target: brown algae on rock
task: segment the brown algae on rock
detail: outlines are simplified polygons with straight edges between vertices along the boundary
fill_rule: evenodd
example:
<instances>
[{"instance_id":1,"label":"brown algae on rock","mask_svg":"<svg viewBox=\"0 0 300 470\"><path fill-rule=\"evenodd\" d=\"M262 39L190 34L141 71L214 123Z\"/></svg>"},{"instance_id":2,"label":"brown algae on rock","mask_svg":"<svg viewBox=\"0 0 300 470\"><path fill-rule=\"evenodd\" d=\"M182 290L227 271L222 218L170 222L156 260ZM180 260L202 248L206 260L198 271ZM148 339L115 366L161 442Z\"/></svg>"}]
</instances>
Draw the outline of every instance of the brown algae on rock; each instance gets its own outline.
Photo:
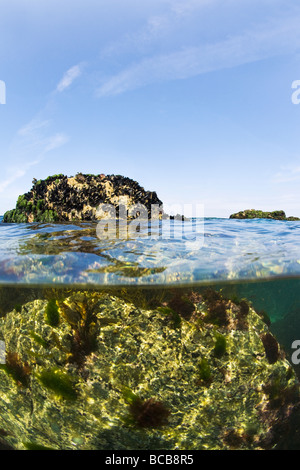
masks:
<instances>
[{"instance_id":1,"label":"brown algae on rock","mask_svg":"<svg viewBox=\"0 0 300 470\"><path fill-rule=\"evenodd\" d=\"M151 308L140 291L136 302L125 289L121 291L69 291L56 301L60 321L51 326L44 315L50 298L39 298L24 304L22 309L13 310L0 319L0 337L10 355L0 371L0 426L6 433L5 441L15 449L39 447L67 450L78 449L89 450L164 449L168 450L227 449L270 449L281 447L290 418L297 410L299 399L298 382L294 372L277 343L271 341L268 327L261 316L245 301L236 303L222 297L221 292L166 292L153 294ZM15 358L15 367L24 383L13 375L11 357ZM20 372L21 363L27 372L24 377Z\"/></svg>"},{"instance_id":2,"label":"brown algae on rock","mask_svg":"<svg viewBox=\"0 0 300 470\"><path fill-rule=\"evenodd\" d=\"M95 175L78 173L74 178L61 174L49 176L44 180L33 180L33 185L30 191L19 196L15 208L6 212L3 218L3 223L31 223L35 222L48 223L71 221L89 221L99 219L102 211L98 209L101 204L111 204L118 208L119 201L129 207L137 203L143 204L149 212L152 205L156 204L160 206L162 202L158 197L155 191L147 191L135 181L121 175L107 175L99 174Z\"/></svg>"}]
</instances>

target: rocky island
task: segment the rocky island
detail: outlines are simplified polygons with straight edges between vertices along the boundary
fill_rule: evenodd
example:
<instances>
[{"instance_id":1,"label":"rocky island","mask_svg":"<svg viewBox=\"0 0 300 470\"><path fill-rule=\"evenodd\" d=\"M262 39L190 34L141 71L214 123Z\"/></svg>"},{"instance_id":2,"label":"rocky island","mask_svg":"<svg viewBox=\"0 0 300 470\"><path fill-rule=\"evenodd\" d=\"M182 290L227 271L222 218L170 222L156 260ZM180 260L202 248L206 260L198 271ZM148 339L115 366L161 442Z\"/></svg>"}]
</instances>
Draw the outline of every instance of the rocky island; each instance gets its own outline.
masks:
<instances>
[{"instance_id":1,"label":"rocky island","mask_svg":"<svg viewBox=\"0 0 300 470\"><path fill-rule=\"evenodd\" d=\"M271 212L266 212L261 210L249 209L247 210L241 211L237 213L231 214L229 218L232 219L253 219L257 218L262 219L262 218L269 219L278 220L295 221L299 221L300 219L296 217L291 216L286 218L286 214L283 210L279 210Z\"/></svg>"},{"instance_id":2,"label":"rocky island","mask_svg":"<svg viewBox=\"0 0 300 470\"><path fill-rule=\"evenodd\" d=\"M141 204L151 211L151 204L163 205L155 191L147 191L132 179L119 175L106 175L102 174L96 175L78 173L75 177L68 177L62 174L50 176L44 180L33 180L33 188L27 193L19 196L15 209L5 212L3 222L12 223L43 222L90 221L98 219L97 210L100 204L111 204L118 208L119 200L129 208L135 204Z\"/></svg>"}]
</instances>

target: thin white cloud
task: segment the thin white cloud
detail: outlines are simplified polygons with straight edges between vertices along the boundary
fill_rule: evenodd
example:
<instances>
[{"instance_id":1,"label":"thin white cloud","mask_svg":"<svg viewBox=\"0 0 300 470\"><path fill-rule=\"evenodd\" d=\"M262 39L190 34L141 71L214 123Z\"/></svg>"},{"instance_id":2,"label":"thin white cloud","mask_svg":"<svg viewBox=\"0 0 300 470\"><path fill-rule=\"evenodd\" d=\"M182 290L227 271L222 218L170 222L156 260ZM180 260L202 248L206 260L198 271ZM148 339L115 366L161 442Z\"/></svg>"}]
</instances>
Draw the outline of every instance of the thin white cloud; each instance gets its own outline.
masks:
<instances>
[{"instance_id":1,"label":"thin white cloud","mask_svg":"<svg viewBox=\"0 0 300 470\"><path fill-rule=\"evenodd\" d=\"M287 183L291 182L300 181L300 168L299 164L294 166L288 166L282 167L282 169L277 173L273 176L272 181L274 183Z\"/></svg>"},{"instance_id":2,"label":"thin white cloud","mask_svg":"<svg viewBox=\"0 0 300 470\"><path fill-rule=\"evenodd\" d=\"M17 131L16 136L10 147L10 152L15 155L16 158L20 157L22 159L29 155L37 155L39 159L46 153L65 144L70 138L64 133L51 131L51 124L53 123L51 119L44 119L42 112Z\"/></svg>"},{"instance_id":3,"label":"thin white cloud","mask_svg":"<svg viewBox=\"0 0 300 470\"><path fill-rule=\"evenodd\" d=\"M39 163L39 160L33 160L35 161L28 162L23 165L22 168L13 167L8 170L9 175L4 180L0 182L0 194L19 179L24 176L31 167L34 166Z\"/></svg>"},{"instance_id":4,"label":"thin white cloud","mask_svg":"<svg viewBox=\"0 0 300 470\"><path fill-rule=\"evenodd\" d=\"M6 171L8 175L3 181L0 181L0 193L5 190L19 179L26 175L27 172L34 166L40 163L45 155L49 152L60 147L69 141L68 137L65 134L59 133L44 139L42 139L38 142L39 152L37 157L35 160L28 162L24 161L24 158L21 158L22 163L21 168L16 166L8 168ZM32 148L37 146L37 142L32 142Z\"/></svg>"},{"instance_id":5,"label":"thin white cloud","mask_svg":"<svg viewBox=\"0 0 300 470\"><path fill-rule=\"evenodd\" d=\"M0 183L0 194L21 178L34 166L39 164L43 159L47 153L62 146L67 143L69 139L67 135L63 133L49 133L48 129L51 121L37 117L18 130L9 150L7 160L18 161L18 164L8 165L5 172L6 176ZM32 155L35 155L35 159L32 161ZM10 155L14 156L10 159Z\"/></svg>"},{"instance_id":6,"label":"thin white cloud","mask_svg":"<svg viewBox=\"0 0 300 470\"><path fill-rule=\"evenodd\" d=\"M50 122L49 120L43 120L36 118L18 130L19 135L24 137L29 136L38 131L49 126Z\"/></svg>"},{"instance_id":7,"label":"thin white cloud","mask_svg":"<svg viewBox=\"0 0 300 470\"><path fill-rule=\"evenodd\" d=\"M83 65L79 64L74 66L67 70L58 84L56 89L59 93L70 87L74 80L79 77L82 73L82 66Z\"/></svg>"},{"instance_id":8,"label":"thin white cloud","mask_svg":"<svg viewBox=\"0 0 300 470\"><path fill-rule=\"evenodd\" d=\"M105 58L114 56L151 51L156 48L160 49L166 45L180 41L181 43L185 41L185 37L189 36L192 27L196 32L196 36L203 28L203 20L200 13L207 7L211 8L220 6L220 0L164 0L159 2L158 8L153 8L150 14L145 16L144 21L136 28L131 28L124 34L104 46L101 51L101 57ZM246 2L250 0L242 0Z\"/></svg>"},{"instance_id":9,"label":"thin white cloud","mask_svg":"<svg viewBox=\"0 0 300 470\"><path fill-rule=\"evenodd\" d=\"M200 8L204 6L212 6L212 4L219 4L218 0L182 0L174 1L176 0L171 0L170 3L171 10L178 16L181 16L193 13Z\"/></svg>"},{"instance_id":10,"label":"thin white cloud","mask_svg":"<svg viewBox=\"0 0 300 470\"><path fill-rule=\"evenodd\" d=\"M0 183L0 193L8 194L9 191L15 192L19 190L14 185L17 181L27 174L32 167L39 164L44 158L46 154L64 145L69 141L69 137L63 132L55 132L50 128L53 123L53 119L48 119L49 105L51 110L53 102L49 99L44 108L30 121L19 129L17 131L7 153L7 162L13 161L13 165L8 164L5 170L5 175ZM70 87L74 80L81 75L83 64L78 64L70 69L64 74L55 91L61 92ZM12 193L10 197L14 197ZM51 98L54 98L52 93Z\"/></svg>"},{"instance_id":11,"label":"thin white cloud","mask_svg":"<svg viewBox=\"0 0 300 470\"><path fill-rule=\"evenodd\" d=\"M204 43L200 45L186 47L172 52L144 58L133 65L126 67L121 71L108 79L97 90L97 97L115 95L153 83L169 80L185 79L213 71L235 67L240 65L257 61L281 54L293 53L300 45L299 15L282 18L277 18L243 33L215 42Z\"/></svg>"},{"instance_id":12,"label":"thin white cloud","mask_svg":"<svg viewBox=\"0 0 300 470\"><path fill-rule=\"evenodd\" d=\"M48 106L52 101L48 101L44 108L30 121L19 129L16 133L15 137L10 146L8 154L8 161L10 161L10 155L12 156L11 160L19 163L12 166L8 166L6 170L6 176L0 183L0 193L12 186L16 181L26 175L30 168L40 163L48 152L50 152L64 145L69 141L69 137L64 132L54 132L50 130L54 120L44 117L48 110ZM70 86L76 78L80 76L82 64L79 64L69 69L65 74L57 86L56 91L61 92ZM32 155L36 157L32 161Z\"/></svg>"},{"instance_id":13,"label":"thin white cloud","mask_svg":"<svg viewBox=\"0 0 300 470\"><path fill-rule=\"evenodd\" d=\"M42 154L44 154L50 151L60 147L69 141L69 137L66 134L62 133L58 133L56 134L51 136L44 141L45 146L42 152Z\"/></svg>"}]
</instances>

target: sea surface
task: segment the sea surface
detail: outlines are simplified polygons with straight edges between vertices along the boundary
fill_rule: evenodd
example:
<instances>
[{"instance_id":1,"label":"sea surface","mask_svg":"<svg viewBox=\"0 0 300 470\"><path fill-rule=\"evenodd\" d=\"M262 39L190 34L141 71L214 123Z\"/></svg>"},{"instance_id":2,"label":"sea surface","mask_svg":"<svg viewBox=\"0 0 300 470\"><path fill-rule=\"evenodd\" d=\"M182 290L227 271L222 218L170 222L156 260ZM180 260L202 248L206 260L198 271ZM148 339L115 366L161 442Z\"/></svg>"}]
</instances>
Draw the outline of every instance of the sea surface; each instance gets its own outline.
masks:
<instances>
[{"instance_id":1,"label":"sea surface","mask_svg":"<svg viewBox=\"0 0 300 470\"><path fill-rule=\"evenodd\" d=\"M0 315L5 315L19 301L26 300L28 292L46 287L81 289L100 289L129 287L133 289L148 289L154 291L158 289L200 289L208 286L221 291L228 297L246 298L257 311L266 311L271 321L271 330L285 350L288 357L292 355L292 343L300 338L300 222L259 219L243 220L212 218L172 222L170 227L167 221L158 222L151 227L140 227L140 231L128 238L115 236L100 237L96 223L87 222L60 224L4 224L0 217ZM297 363L295 368L300 376Z\"/></svg>"},{"instance_id":2,"label":"sea surface","mask_svg":"<svg viewBox=\"0 0 300 470\"><path fill-rule=\"evenodd\" d=\"M21 288L48 286L82 288L94 288L132 286L130 287L163 288L167 287L188 288L213 286L226 294L248 299L257 310L265 310L272 321L272 327L283 344L290 350L291 343L300 338L300 222L259 219L246 220L211 218L183 221L163 221L151 227L141 227L140 232L133 236L121 238L117 232L109 235L105 238L97 233L97 224L93 222L84 222L61 224L4 224L0 216L0 285Z\"/></svg>"},{"instance_id":3,"label":"sea surface","mask_svg":"<svg viewBox=\"0 0 300 470\"><path fill-rule=\"evenodd\" d=\"M279 221L262 219L242 220L210 218L194 221L173 221L171 229L163 230L168 222L164 221L153 226L151 232L146 226L138 234L130 237L107 236L107 240L96 234L97 223L41 224L3 224L0 216L0 282L24 284L44 283L69 284L116 285L129 284L138 285L182 284L225 281L261 281L269 279L298 278L300 274L300 222L292 221Z\"/></svg>"}]
</instances>

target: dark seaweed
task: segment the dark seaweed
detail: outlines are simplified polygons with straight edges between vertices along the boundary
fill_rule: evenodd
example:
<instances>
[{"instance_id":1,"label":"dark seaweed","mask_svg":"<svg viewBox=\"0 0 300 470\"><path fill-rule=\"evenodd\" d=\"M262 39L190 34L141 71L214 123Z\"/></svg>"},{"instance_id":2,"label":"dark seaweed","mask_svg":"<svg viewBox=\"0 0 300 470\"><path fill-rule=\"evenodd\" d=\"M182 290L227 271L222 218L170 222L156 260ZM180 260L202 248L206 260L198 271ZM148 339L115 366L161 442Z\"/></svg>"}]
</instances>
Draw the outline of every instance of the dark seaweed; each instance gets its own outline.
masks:
<instances>
[{"instance_id":1,"label":"dark seaweed","mask_svg":"<svg viewBox=\"0 0 300 470\"><path fill-rule=\"evenodd\" d=\"M273 364L279 359L280 355L279 346L277 341L271 333L265 333L261 338L264 346L265 352L267 359L270 364Z\"/></svg>"}]
</instances>

